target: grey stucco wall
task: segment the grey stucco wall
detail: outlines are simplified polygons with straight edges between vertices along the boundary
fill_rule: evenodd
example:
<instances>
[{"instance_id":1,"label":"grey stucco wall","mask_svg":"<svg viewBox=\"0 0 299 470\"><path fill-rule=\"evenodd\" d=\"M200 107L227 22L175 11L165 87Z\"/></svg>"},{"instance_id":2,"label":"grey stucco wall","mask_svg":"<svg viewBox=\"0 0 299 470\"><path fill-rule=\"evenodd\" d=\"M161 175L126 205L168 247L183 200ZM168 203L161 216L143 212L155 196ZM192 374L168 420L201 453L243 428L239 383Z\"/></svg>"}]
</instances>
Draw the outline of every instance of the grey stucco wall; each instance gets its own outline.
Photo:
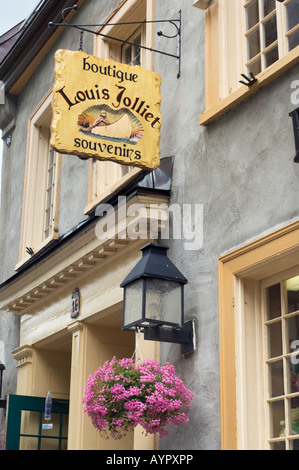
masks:
<instances>
[{"instance_id":1,"label":"grey stucco wall","mask_svg":"<svg viewBox=\"0 0 299 470\"><path fill-rule=\"evenodd\" d=\"M156 0L156 19L177 18L178 9L182 9L182 69L180 79L176 77L176 59L154 54L154 68L162 77L162 112L161 157L175 156L171 204L203 205L203 226L197 226L198 231L203 229L203 246L195 251L187 250L183 239L161 240L170 246L169 256L189 280L185 296L185 316L196 320L197 350L188 357L181 357L179 345L161 345L161 361L170 361L194 393L189 425L160 442L160 449L220 449L220 435L218 307L218 282L217 259L223 253L299 216L299 165L294 163L294 141L291 120L288 115L294 107L290 101L292 80L298 79L299 67L295 67L252 97L206 128L199 126L199 115L204 109L204 12L193 7L192 0ZM27 124L30 113L53 84L54 51L59 48L76 49L79 42L79 33L69 29L61 36L53 49L49 52L20 95L18 101L17 117L12 146L4 152L2 190L6 196L2 203L0 256L3 261L0 268L0 282L12 275L18 258L26 149ZM60 185L59 229L62 235L82 220L87 199L88 165L83 161L63 155ZM92 1L92 10L85 4L76 17L76 22L91 23L103 20L119 1ZM176 53L176 40L155 36L155 48ZM91 53L93 37L85 35L84 50ZM157 25L156 30L161 29L167 34L173 34L171 25Z\"/></svg>"},{"instance_id":2,"label":"grey stucco wall","mask_svg":"<svg viewBox=\"0 0 299 470\"><path fill-rule=\"evenodd\" d=\"M199 115L204 109L204 12L193 7L191 2L171 1L171 9L168 2L156 1L156 18L171 18L182 7L182 77L177 80L175 74L175 62L155 54L155 70L162 75L162 113L163 119L161 145L162 156L175 155L171 203L188 204L192 205L201 204L203 208L203 245L201 249L193 251L186 250L184 240L162 240L170 246L169 255L189 281L185 289L185 318L194 318L196 322L197 350L188 357L181 357L179 346L162 344L161 349L161 361L168 361L174 365L194 393L189 426L159 443L162 449L220 449L218 302L218 277L217 262L220 254L289 222L299 216L299 165L294 162L295 150L292 123L288 113L295 107L291 102L291 83L298 78L299 68L295 67L271 84L206 128L198 125ZM165 50L169 45L166 39L162 38L156 41L160 48Z\"/></svg>"},{"instance_id":3,"label":"grey stucco wall","mask_svg":"<svg viewBox=\"0 0 299 470\"><path fill-rule=\"evenodd\" d=\"M185 289L185 319L195 319L197 342L197 350L186 357L182 356L178 345L161 344L161 362L167 361L175 365L177 373L182 377L194 394L188 426L172 432L169 438L160 441L160 449L220 449L220 426L218 348L217 273L217 254L212 253L206 238L208 201L207 191L212 190L206 183L202 170L212 171L215 163L215 156L210 162L207 155L205 130L199 126L199 116L204 107L204 13L194 8L191 2L171 2L171 8L159 0L156 4L156 18L175 18L178 10L182 8L182 62L181 77L176 79L176 60L155 55L155 70L162 75L162 117L161 152L162 156L175 155L171 199L170 204L180 204L182 217L184 211L183 204L191 205L193 211L195 205L202 205L204 212L204 226L193 226L193 230L204 230L204 246L196 251L186 249L183 222L181 217L182 238L177 240L163 240L169 247L169 256L187 278L189 282ZM166 39L162 38L158 40L160 49L168 51L170 47L176 48ZM214 221L215 227L217 223L216 217Z\"/></svg>"}]
</instances>

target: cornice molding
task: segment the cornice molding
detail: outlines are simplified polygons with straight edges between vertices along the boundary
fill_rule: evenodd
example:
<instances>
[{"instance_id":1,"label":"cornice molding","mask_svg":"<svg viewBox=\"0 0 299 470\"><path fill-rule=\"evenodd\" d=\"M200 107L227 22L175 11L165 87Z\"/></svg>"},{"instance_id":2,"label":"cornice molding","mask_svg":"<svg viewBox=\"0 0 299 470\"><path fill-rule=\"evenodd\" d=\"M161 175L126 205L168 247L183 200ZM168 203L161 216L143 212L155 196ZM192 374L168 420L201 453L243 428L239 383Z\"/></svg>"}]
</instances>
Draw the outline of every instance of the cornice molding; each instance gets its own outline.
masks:
<instances>
[{"instance_id":1,"label":"cornice molding","mask_svg":"<svg viewBox=\"0 0 299 470\"><path fill-rule=\"evenodd\" d=\"M20 316L30 313L30 309L36 306L38 302L43 300L60 289L78 280L87 273L101 266L118 254L125 252L127 248L140 240L123 236L130 224L131 218L127 217L124 224L118 224L119 229L118 233L108 234L109 238L102 240L97 237L95 225L84 231L73 240L56 250L47 258L39 262L30 269L20 273L16 278L1 289L0 310L11 312ZM153 194L149 196L143 195L136 195L129 200L126 211L133 204L143 205L149 212L150 204L161 205L161 209L151 213L151 217L156 217L158 234L168 220L166 212L169 200L167 196ZM144 244L151 242L149 226L148 231L142 237ZM149 221L147 212L145 221ZM119 212L115 210L116 218ZM109 222L107 217L108 227Z\"/></svg>"}]
</instances>

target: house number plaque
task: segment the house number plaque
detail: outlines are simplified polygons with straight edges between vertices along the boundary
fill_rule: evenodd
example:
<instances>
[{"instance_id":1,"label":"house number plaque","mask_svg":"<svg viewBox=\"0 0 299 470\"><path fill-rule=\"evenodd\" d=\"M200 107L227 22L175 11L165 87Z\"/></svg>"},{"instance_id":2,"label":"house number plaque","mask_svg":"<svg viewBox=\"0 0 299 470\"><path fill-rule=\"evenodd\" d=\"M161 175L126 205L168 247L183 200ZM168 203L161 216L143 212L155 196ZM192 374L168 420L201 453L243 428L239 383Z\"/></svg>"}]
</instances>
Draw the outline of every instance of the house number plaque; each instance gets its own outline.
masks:
<instances>
[{"instance_id":1,"label":"house number plaque","mask_svg":"<svg viewBox=\"0 0 299 470\"><path fill-rule=\"evenodd\" d=\"M72 294L72 299L71 314L71 318L75 318L79 315L80 305L80 299L79 288L75 288Z\"/></svg>"}]
</instances>

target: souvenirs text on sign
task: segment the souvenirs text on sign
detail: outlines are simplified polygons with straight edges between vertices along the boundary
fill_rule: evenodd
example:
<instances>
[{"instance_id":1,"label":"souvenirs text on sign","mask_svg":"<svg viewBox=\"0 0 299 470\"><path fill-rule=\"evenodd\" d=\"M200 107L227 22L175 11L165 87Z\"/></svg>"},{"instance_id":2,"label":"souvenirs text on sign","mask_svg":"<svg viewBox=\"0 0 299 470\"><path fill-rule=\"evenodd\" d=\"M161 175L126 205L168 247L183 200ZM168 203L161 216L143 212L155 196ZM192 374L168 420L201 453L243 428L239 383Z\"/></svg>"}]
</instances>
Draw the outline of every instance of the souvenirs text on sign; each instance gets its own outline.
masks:
<instances>
[{"instance_id":1,"label":"souvenirs text on sign","mask_svg":"<svg viewBox=\"0 0 299 470\"><path fill-rule=\"evenodd\" d=\"M51 127L51 146L59 153L71 154L86 158L94 158L100 160L108 160L127 165L151 169L157 168L160 163L160 152L159 148L161 121L160 107L161 101L160 87L161 83L161 76L140 66L131 66L92 56L80 51L58 50L55 55L55 82L53 92L53 117Z\"/></svg>"}]
</instances>

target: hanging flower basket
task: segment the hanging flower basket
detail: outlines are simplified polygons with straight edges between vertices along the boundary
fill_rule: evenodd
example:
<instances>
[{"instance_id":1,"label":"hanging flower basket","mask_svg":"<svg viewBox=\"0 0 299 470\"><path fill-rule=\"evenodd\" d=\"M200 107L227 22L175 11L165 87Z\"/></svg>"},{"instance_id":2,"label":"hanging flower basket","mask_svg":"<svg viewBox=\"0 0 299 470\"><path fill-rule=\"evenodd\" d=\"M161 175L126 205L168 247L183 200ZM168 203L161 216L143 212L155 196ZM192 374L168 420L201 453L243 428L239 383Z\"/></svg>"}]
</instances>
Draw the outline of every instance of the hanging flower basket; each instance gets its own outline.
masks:
<instances>
[{"instance_id":1,"label":"hanging flower basket","mask_svg":"<svg viewBox=\"0 0 299 470\"><path fill-rule=\"evenodd\" d=\"M133 359L125 358L118 360L114 357L110 362L108 361L89 377L83 398L84 408L96 428L105 438L121 439L129 431L133 430L138 424L142 426L147 434L158 433L160 437L168 436L170 427L189 423L188 412L193 395L191 391L186 388L181 379L176 376L174 367L168 363L162 366L154 360L146 360L137 364Z\"/></svg>"}]
</instances>

